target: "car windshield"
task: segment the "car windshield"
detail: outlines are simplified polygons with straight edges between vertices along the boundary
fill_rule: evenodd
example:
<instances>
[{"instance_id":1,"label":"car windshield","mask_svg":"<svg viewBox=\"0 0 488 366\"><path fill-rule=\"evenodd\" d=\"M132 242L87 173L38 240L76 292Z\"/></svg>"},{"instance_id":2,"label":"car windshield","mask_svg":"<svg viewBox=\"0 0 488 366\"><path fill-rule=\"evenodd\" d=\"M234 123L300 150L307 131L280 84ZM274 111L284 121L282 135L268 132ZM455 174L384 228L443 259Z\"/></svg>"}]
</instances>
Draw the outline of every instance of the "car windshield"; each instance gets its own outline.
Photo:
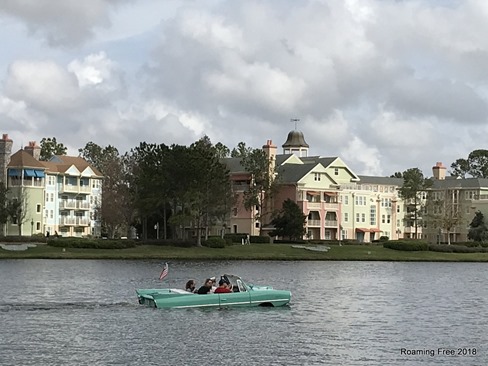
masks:
<instances>
[{"instance_id":1,"label":"car windshield","mask_svg":"<svg viewBox=\"0 0 488 366\"><path fill-rule=\"evenodd\" d=\"M245 282L240 277L233 275L226 275L228 274L221 276L225 279L229 280L235 292L239 291L240 292L246 292L248 289Z\"/></svg>"}]
</instances>

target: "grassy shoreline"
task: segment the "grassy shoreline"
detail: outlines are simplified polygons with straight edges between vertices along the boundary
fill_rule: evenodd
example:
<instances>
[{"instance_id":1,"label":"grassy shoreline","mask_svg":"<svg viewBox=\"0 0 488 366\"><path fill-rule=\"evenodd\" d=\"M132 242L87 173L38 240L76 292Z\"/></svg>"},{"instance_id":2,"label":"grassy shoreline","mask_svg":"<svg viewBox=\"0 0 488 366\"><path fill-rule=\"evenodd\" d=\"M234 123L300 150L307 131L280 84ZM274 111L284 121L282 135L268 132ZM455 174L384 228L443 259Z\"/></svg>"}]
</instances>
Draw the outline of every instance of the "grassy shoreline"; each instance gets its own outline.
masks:
<instances>
[{"instance_id":1,"label":"grassy shoreline","mask_svg":"<svg viewBox=\"0 0 488 366\"><path fill-rule=\"evenodd\" d=\"M284 244L253 244L249 245L235 245L220 249L201 247L186 248L167 246L156 246L146 245L125 249L93 249L59 248L42 245L38 245L23 251L15 251L0 249L0 260L5 259L102 259L125 260L145 260L149 259L172 260L291 260L340 261L415 261L438 262L488 262L488 253L445 253L425 251L412 252L400 251L384 248L380 245L362 245L330 246L331 249L327 252L312 251L301 248L294 248L290 245Z\"/></svg>"}]
</instances>

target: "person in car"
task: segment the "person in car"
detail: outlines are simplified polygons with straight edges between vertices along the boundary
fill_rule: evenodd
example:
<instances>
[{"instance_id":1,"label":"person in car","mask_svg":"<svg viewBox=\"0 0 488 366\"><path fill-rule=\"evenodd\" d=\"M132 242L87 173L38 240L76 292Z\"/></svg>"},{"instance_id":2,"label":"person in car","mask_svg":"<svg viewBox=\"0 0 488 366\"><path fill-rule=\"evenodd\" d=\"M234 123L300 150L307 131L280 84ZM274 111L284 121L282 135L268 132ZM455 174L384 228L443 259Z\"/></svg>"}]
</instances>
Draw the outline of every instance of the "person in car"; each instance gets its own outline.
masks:
<instances>
[{"instance_id":1,"label":"person in car","mask_svg":"<svg viewBox=\"0 0 488 366\"><path fill-rule=\"evenodd\" d=\"M222 278L219 282L219 286L215 291L215 293L230 293L232 292L231 288L230 283L229 283L223 279Z\"/></svg>"},{"instance_id":2,"label":"person in car","mask_svg":"<svg viewBox=\"0 0 488 366\"><path fill-rule=\"evenodd\" d=\"M186 284L185 289L187 292L191 292L192 293L196 291L196 285L194 280L193 279L189 279Z\"/></svg>"},{"instance_id":3,"label":"person in car","mask_svg":"<svg viewBox=\"0 0 488 366\"><path fill-rule=\"evenodd\" d=\"M207 278L205 281L204 285L199 288L197 292L199 294L207 294L211 292L213 282L212 281L210 278Z\"/></svg>"}]
</instances>

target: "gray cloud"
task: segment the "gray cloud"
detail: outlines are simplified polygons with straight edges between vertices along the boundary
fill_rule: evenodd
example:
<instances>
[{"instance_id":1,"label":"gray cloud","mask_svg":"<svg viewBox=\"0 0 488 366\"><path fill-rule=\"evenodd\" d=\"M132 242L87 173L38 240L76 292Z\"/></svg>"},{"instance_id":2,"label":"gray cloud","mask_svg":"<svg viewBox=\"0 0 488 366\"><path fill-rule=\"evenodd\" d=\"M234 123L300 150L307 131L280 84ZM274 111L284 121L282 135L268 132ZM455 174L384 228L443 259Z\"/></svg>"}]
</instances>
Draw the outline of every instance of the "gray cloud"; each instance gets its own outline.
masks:
<instances>
[{"instance_id":1,"label":"gray cloud","mask_svg":"<svg viewBox=\"0 0 488 366\"><path fill-rule=\"evenodd\" d=\"M257 148L270 138L280 147L293 126L289 118L301 118L299 128L304 132L312 154L341 156L356 173L387 175L413 167L420 167L428 175L433 164L441 160L447 165L477 148L483 148L488 96L486 63L488 54L488 40L484 35L488 29L488 11L484 0L471 0L467 2L350 0L319 1L243 2L220 0L205 2L174 1L168 6L154 0L126 1L64 1L58 5L46 0L8 1L0 3L0 13L23 24L31 33L24 47L37 47L29 53L46 52L34 58L13 54L0 57L3 84L0 90L0 117L3 126L15 139L26 141L54 135L75 151L91 140L102 145L113 144L123 152L142 142L190 144L204 134L233 148L240 140ZM155 26L155 11L160 12L161 22ZM15 34L20 43L25 35Z\"/></svg>"}]
</instances>

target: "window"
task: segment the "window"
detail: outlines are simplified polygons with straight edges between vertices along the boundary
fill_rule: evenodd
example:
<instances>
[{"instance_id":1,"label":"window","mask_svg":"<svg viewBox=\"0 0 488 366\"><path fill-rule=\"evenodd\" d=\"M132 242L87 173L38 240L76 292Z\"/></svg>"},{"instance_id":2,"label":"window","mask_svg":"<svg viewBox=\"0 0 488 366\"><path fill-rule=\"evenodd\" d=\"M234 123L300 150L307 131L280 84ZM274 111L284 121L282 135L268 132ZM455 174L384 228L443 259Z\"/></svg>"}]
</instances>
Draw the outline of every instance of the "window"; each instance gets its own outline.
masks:
<instances>
[{"instance_id":1,"label":"window","mask_svg":"<svg viewBox=\"0 0 488 366\"><path fill-rule=\"evenodd\" d=\"M341 234L342 240L348 239L347 238L347 230L343 230L345 229L341 230Z\"/></svg>"},{"instance_id":2,"label":"window","mask_svg":"<svg viewBox=\"0 0 488 366\"><path fill-rule=\"evenodd\" d=\"M347 212L345 212L344 215L344 222L348 222L349 220L349 216Z\"/></svg>"},{"instance_id":3,"label":"window","mask_svg":"<svg viewBox=\"0 0 488 366\"><path fill-rule=\"evenodd\" d=\"M36 212L39 213L41 212L41 206L42 205L38 204L36 206Z\"/></svg>"},{"instance_id":4,"label":"window","mask_svg":"<svg viewBox=\"0 0 488 366\"><path fill-rule=\"evenodd\" d=\"M40 222L36 222L36 230L39 231L41 227L41 223Z\"/></svg>"},{"instance_id":5,"label":"window","mask_svg":"<svg viewBox=\"0 0 488 366\"><path fill-rule=\"evenodd\" d=\"M382 215L382 223L385 223L386 221L386 216L384 215Z\"/></svg>"},{"instance_id":6,"label":"window","mask_svg":"<svg viewBox=\"0 0 488 366\"><path fill-rule=\"evenodd\" d=\"M366 217L365 213L362 213L361 216L361 222L365 223L366 221Z\"/></svg>"},{"instance_id":7,"label":"window","mask_svg":"<svg viewBox=\"0 0 488 366\"><path fill-rule=\"evenodd\" d=\"M50 210L50 217L52 220L53 216L53 210Z\"/></svg>"},{"instance_id":8,"label":"window","mask_svg":"<svg viewBox=\"0 0 488 366\"><path fill-rule=\"evenodd\" d=\"M335 176L339 175L339 168L334 168L334 175L337 175Z\"/></svg>"},{"instance_id":9,"label":"window","mask_svg":"<svg viewBox=\"0 0 488 366\"><path fill-rule=\"evenodd\" d=\"M391 215L388 214L387 217L387 223L390 223L391 221Z\"/></svg>"},{"instance_id":10,"label":"window","mask_svg":"<svg viewBox=\"0 0 488 366\"><path fill-rule=\"evenodd\" d=\"M359 223L360 221L360 214L358 213L356 213L356 222Z\"/></svg>"},{"instance_id":11,"label":"window","mask_svg":"<svg viewBox=\"0 0 488 366\"><path fill-rule=\"evenodd\" d=\"M314 173L314 179L315 181L319 181L321 180L321 176L320 173Z\"/></svg>"},{"instance_id":12,"label":"window","mask_svg":"<svg viewBox=\"0 0 488 366\"><path fill-rule=\"evenodd\" d=\"M260 227L260 223L257 221L255 224L255 228L259 228Z\"/></svg>"},{"instance_id":13,"label":"window","mask_svg":"<svg viewBox=\"0 0 488 366\"><path fill-rule=\"evenodd\" d=\"M376 225L376 206L372 205L370 207L370 225Z\"/></svg>"},{"instance_id":14,"label":"window","mask_svg":"<svg viewBox=\"0 0 488 366\"><path fill-rule=\"evenodd\" d=\"M346 194L344 197L344 204L347 205L348 205L348 200L349 202L348 197Z\"/></svg>"}]
</instances>

